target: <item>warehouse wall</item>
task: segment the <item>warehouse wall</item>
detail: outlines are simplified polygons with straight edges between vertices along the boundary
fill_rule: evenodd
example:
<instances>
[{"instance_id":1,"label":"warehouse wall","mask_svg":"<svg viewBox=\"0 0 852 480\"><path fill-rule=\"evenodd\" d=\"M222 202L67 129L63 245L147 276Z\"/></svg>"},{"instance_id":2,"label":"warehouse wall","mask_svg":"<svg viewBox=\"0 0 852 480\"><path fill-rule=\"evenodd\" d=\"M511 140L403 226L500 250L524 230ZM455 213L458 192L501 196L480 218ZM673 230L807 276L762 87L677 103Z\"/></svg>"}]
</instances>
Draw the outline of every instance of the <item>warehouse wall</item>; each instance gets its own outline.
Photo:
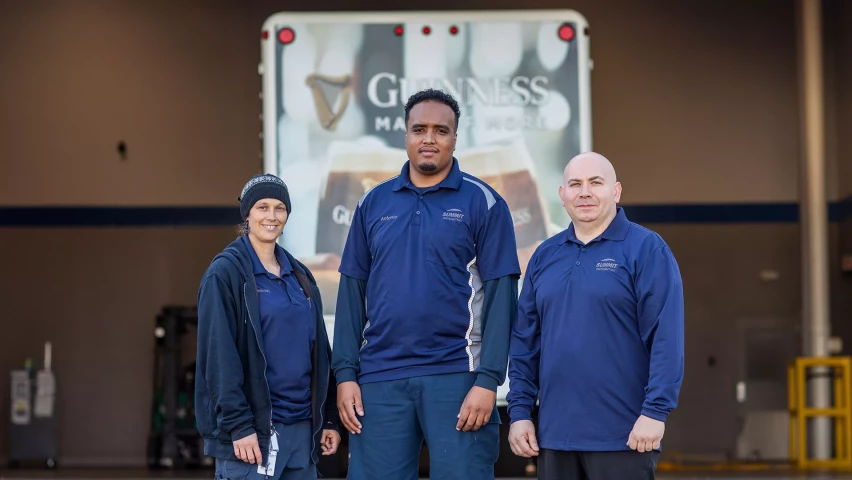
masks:
<instances>
[{"instance_id":1,"label":"warehouse wall","mask_svg":"<svg viewBox=\"0 0 852 480\"><path fill-rule=\"evenodd\" d=\"M119 205L230 204L240 180L258 168L260 87L257 70L260 24L271 10L258 2L240 9L225 1L120 3L88 0L80 5L66 0L4 4L2 42L4 76L0 101L9 106L3 115L4 156L10 159L0 192L0 203L8 205L79 204ZM676 1L575 2L572 6L586 15L592 26L594 146L614 159L633 203L792 201L796 199L797 99L793 8L762 0L732 17L723 2L703 1L686 6ZM128 142L129 158L122 162L114 147L121 140ZM645 181L652 158L655 182ZM734 34L719 34L723 22ZM478 7L503 5L480 1ZM539 0L542 7L558 5ZM29 187L38 178L39 188Z\"/></svg>"},{"instance_id":2,"label":"warehouse wall","mask_svg":"<svg viewBox=\"0 0 852 480\"><path fill-rule=\"evenodd\" d=\"M11 206L233 206L245 180L260 169L258 134L257 32L264 15L251 15L230 2L39 1L1 3L0 17L0 205ZM41 366L42 342L52 340L60 393L61 462L66 465L143 465L150 422L155 316L167 304L194 305L199 279L212 257L235 236L229 226L166 228L21 228L0 230L2 250L5 333L0 355L0 370L20 368L29 355ZM0 415L0 457L6 456L8 415ZM126 142L128 156L123 161L115 148L120 140ZM38 212L45 224L60 212L48 210Z\"/></svg>"},{"instance_id":3,"label":"warehouse wall","mask_svg":"<svg viewBox=\"0 0 852 480\"><path fill-rule=\"evenodd\" d=\"M0 354L0 365L6 370L23 367L24 357L31 356L40 369L44 341L52 341L53 361L58 383L57 415L60 420L61 464L118 465L144 464L146 440L151 418L155 316L165 304L193 304L199 279L210 260L233 236L226 228L62 229L8 229L0 234L0 248L4 253L3 264L14 263L13 274L0 276L0 288L4 293L4 339ZM1 451L6 454L8 416L4 412ZM9 404L4 392L3 405Z\"/></svg>"},{"instance_id":4,"label":"warehouse wall","mask_svg":"<svg viewBox=\"0 0 852 480\"><path fill-rule=\"evenodd\" d=\"M260 168L257 56L259 28L232 2L174 2L43 1L5 3L0 9L0 49L3 75L0 80L3 173L0 183L0 205L232 205L245 179ZM116 147L121 140L127 143L127 160L122 160Z\"/></svg>"},{"instance_id":5,"label":"warehouse wall","mask_svg":"<svg viewBox=\"0 0 852 480\"><path fill-rule=\"evenodd\" d=\"M0 3L0 191L0 206L232 206L243 182L259 168L259 25L281 5L270 0L241 5L223 0L125 2L44 0ZM624 187L625 205L675 205L733 203L791 204L799 198L799 151L794 2L790 1L692 1L574 0L571 5L590 19L594 65L592 90L595 149L612 158ZM198 280L211 259L234 235L230 226L160 227L122 228L0 228L0 283L5 309L0 371L21 367L26 356L40 358L42 342L52 339L60 389L61 443L63 464L144 464L150 409L154 318L164 304L194 304ZM755 324L795 330L801 319L800 228L793 217L779 222L743 224L649 223L667 239L679 261L686 289L687 329L687 374L678 411L671 417L666 438L670 450L724 452L732 449L743 422L734 415L733 385L743 374L742 346L731 337ZM852 194L851 168L852 141L838 134L831 153L828 195L833 202ZM852 127L852 103L846 86L852 78L852 66L839 61L832 94L838 96L835 133ZM848 224L832 226L832 257L849 240ZM829 1L841 26L852 27L852 7ZM466 3L465 8L517 7L512 2L479 0ZM8 417L0 414L0 458L7 452ZM833 263L834 294L849 291ZM850 53L850 33L843 33L836 56ZM329 0L310 6L343 9L351 4ZM566 7L554 0L538 0L525 6ZM127 160L120 159L115 145L123 139L128 145ZM400 8L396 3L372 1L370 8ZM442 1L430 8L459 8L460 4Z\"/></svg>"}]
</instances>

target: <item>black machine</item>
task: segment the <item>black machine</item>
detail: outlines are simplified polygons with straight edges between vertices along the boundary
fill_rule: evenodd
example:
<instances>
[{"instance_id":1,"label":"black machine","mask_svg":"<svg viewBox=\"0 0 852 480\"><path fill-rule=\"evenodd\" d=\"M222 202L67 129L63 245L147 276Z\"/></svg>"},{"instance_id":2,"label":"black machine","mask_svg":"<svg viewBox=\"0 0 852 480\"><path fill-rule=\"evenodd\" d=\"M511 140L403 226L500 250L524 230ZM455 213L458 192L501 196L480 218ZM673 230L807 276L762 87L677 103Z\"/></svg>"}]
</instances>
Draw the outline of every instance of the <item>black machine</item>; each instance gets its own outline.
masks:
<instances>
[{"instance_id":1,"label":"black machine","mask_svg":"<svg viewBox=\"0 0 852 480\"><path fill-rule=\"evenodd\" d=\"M148 441L148 468L164 468L171 469L212 467L216 460L203 454L203 440L196 428L194 395L195 373L196 364L195 359L198 320L196 307L165 306L157 317L154 332L156 349L154 358L153 395L151 415L151 428ZM318 469L326 476L345 476L347 462L346 455L346 434L336 455L320 458Z\"/></svg>"},{"instance_id":2,"label":"black machine","mask_svg":"<svg viewBox=\"0 0 852 480\"><path fill-rule=\"evenodd\" d=\"M152 468L196 467L213 465L213 458L203 456L203 441L195 426L194 390L195 376L194 346L196 342L197 312L196 307L166 306L157 317L154 333L156 347L154 361L153 398L151 416L151 429L148 442L148 465Z\"/></svg>"}]
</instances>

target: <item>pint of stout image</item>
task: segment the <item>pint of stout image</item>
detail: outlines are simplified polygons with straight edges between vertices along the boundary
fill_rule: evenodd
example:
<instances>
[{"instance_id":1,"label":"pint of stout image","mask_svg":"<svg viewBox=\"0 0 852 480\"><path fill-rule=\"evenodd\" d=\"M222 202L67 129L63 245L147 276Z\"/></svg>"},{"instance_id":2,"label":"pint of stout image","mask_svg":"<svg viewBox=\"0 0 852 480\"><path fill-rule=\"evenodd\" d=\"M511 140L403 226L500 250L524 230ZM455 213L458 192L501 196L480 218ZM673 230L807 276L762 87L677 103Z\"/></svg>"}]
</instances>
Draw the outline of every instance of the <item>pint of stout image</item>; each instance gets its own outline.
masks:
<instances>
[{"instance_id":1,"label":"pint of stout image","mask_svg":"<svg viewBox=\"0 0 852 480\"><path fill-rule=\"evenodd\" d=\"M407 155L404 149L387 148L383 146L344 142L334 142L329 148L329 160L324 181L321 186L318 212L316 253L342 253L355 210L361 197L374 186L399 174L403 165L407 160Z\"/></svg>"},{"instance_id":2,"label":"pint of stout image","mask_svg":"<svg viewBox=\"0 0 852 480\"><path fill-rule=\"evenodd\" d=\"M334 314L339 278L338 269L354 213L359 201L368 190L379 183L398 175L407 158L405 150L389 148L381 145L358 142L333 142L328 148L328 160L324 176L320 185L316 227L316 255L299 259L310 268L316 279L323 298L323 309L325 314Z\"/></svg>"},{"instance_id":3,"label":"pint of stout image","mask_svg":"<svg viewBox=\"0 0 852 480\"><path fill-rule=\"evenodd\" d=\"M522 140L516 140L509 143L491 145L458 151L456 156L462 170L481 179L495 189L506 202L512 215L522 272L525 271L529 258L539 244L548 238L549 215L540 189L532 159Z\"/></svg>"}]
</instances>

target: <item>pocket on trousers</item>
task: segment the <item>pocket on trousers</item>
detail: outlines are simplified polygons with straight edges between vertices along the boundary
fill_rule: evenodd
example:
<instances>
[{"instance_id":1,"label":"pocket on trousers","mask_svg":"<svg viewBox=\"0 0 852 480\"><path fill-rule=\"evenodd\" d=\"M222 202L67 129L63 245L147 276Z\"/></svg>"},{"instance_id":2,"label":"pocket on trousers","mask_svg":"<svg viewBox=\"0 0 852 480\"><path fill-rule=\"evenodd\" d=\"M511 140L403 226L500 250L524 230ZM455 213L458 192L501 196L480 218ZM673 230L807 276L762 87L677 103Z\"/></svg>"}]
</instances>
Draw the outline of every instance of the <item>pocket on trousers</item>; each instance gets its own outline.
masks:
<instances>
[{"instance_id":1,"label":"pocket on trousers","mask_svg":"<svg viewBox=\"0 0 852 480\"><path fill-rule=\"evenodd\" d=\"M499 460L500 446L499 424L489 421L489 423L480 428L478 432L472 432L474 437L473 453L473 463L481 465L493 465Z\"/></svg>"},{"instance_id":2,"label":"pocket on trousers","mask_svg":"<svg viewBox=\"0 0 852 480\"><path fill-rule=\"evenodd\" d=\"M220 480L243 480L247 479L253 468L257 469L257 465L252 464L238 460L226 460L216 459L215 479Z\"/></svg>"}]
</instances>

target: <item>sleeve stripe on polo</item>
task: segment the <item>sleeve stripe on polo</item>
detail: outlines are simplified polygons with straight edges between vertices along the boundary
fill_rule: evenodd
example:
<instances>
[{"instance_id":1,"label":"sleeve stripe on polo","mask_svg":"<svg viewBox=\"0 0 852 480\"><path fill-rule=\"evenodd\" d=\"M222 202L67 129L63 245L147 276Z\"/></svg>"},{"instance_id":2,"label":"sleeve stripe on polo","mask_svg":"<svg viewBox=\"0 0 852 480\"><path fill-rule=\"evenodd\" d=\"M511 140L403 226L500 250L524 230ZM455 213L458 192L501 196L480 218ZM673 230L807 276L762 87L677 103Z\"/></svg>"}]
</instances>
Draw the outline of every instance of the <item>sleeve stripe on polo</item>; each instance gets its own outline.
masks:
<instances>
[{"instance_id":1,"label":"sleeve stripe on polo","mask_svg":"<svg viewBox=\"0 0 852 480\"><path fill-rule=\"evenodd\" d=\"M488 210L496 204L496 200L494 196L491 192L486 186L481 183L471 179L465 177L464 180L468 182L472 183L480 188L483 192L486 197L487 201L487 208Z\"/></svg>"},{"instance_id":2,"label":"sleeve stripe on polo","mask_svg":"<svg viewBox=\"0 0 852 480\"><path fill-rule=\"evenodd\" d=\"M395 180L398 176L398 175L395 176L390 178L375 185L371 188L360 198L358 203L358 207L362 206L363 202L370 193L374 191L377 187L384 184L385 183Z\"/></svg>"},{"instance_id":3,"label":"sleeve stripe on polo","mask_svg":"<svg viewBox=\"0 0 852 480\"><path fill-rule=\"evenodd\" d=\"M483 283L479 275L478 268L476 264L476 256L467 265L467 270L469 274L468 287L472 290L467 303L469 318L469 324L465 336L466 346L465 350L468 356L468 366L470 372L474 372L479 365L481 357L482 317L483 296L477 297L477 292L482 291ZM473 345L472 336L474 333L481 340L477 345Z\"/></svg>"}]
</instances>

